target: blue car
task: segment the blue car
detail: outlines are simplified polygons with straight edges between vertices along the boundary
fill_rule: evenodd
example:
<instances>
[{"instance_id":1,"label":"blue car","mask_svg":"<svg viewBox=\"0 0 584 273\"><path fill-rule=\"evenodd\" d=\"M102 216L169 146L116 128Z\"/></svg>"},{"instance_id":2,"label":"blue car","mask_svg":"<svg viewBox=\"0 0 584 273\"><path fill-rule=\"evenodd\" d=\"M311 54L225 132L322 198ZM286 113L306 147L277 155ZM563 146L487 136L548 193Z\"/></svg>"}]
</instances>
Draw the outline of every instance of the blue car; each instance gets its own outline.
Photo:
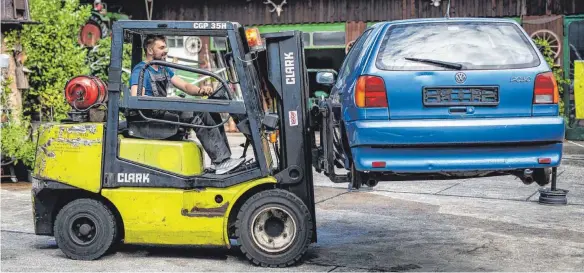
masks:
<instances>
[{"instance_id":1,"label":"blue car","mask_svg":"<svg viewBox=\"0 0 584 273\"><path fill-rule=\"evenodd\" d=\"M551 169L560 165L564 135L564 120L559 115L559 99L557 83L543 56L523 28L512 19L439 18L396 21L379 23L367 29L354 43L344 61L336 79L325 73L318 74L319 82L328 82L333 85L330 100L332 117L336 119L338 135L330 135L337 167L345 167L357 188L362 184L373 186L379 181L417 179L421 177L455 178L500 175L515 175L527 184L534 182L544 185L550 182Z\"/></svg>"}]
</instances>

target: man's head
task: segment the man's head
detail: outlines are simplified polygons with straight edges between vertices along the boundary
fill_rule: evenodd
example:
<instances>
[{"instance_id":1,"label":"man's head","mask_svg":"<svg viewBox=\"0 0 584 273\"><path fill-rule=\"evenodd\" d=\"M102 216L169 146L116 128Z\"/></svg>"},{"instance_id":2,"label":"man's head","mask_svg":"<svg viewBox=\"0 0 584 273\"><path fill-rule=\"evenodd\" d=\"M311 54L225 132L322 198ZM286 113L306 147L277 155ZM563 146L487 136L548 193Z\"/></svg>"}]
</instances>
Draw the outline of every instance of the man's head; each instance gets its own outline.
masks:
<instances>
[{"instance_id":1,"label":"man's head","mask_svg":"<svg viewBox=\"0 0 584 273\"><path fill-rule=\"evenodd\" d=\"M144 41L143 45L144 49L147 59L150 58L154 60L165 60L168 50L166 46L166 38L161 35L148 35Z\"/></svg>"}]
</instances>

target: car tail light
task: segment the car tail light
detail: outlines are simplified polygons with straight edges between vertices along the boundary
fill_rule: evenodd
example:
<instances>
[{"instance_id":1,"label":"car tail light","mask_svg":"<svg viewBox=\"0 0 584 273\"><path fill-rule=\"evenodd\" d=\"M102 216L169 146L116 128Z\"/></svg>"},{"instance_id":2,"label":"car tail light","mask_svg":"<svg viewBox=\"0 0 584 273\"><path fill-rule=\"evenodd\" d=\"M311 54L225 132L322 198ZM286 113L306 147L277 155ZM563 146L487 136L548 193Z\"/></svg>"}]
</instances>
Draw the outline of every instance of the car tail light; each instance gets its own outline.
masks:
<instances>
[{"instance_id":1,"label":"car tail light","mask_svg":"<svg viewBox=\"0 0 584 273\"><path fill-rule=\"evenodd\" d=\"M372 162L372 167L375 168L385 168L386 166L386 162L380 161L376 161Z\"/></svg>"},{"instance_id":2,"label":"car tail light","mask_svg":"<svg viewBox=\"0 0 584 273\"><path fill-rule=\"evenodd\" d=\"M557 104L559 99L558 87L554 76L552 72L542 73L537 75L535 79L534 94L533 104Z\"/></svg>"},{"instance_id":3,"label":"car tail light","mask_svg":"<svg viewBox=\"0 0 584 273\"><path fill-rule=\"evenodd\" d=\"M551 158L538 158L538 163L541 164L551 164Z\"/></svg>"},{"instance_id":4,"label":"car tail light","mask_svg":"<svg viewBox=\"0 0 584 273\"><path fill-rule=\"evenodd\" d=\"M381 77L373 76L361 76L358 80L355 89L355 101L357 106L361 108L378 107L388 107L387 95L384 82Z\"/></svg>"}]
</instances>

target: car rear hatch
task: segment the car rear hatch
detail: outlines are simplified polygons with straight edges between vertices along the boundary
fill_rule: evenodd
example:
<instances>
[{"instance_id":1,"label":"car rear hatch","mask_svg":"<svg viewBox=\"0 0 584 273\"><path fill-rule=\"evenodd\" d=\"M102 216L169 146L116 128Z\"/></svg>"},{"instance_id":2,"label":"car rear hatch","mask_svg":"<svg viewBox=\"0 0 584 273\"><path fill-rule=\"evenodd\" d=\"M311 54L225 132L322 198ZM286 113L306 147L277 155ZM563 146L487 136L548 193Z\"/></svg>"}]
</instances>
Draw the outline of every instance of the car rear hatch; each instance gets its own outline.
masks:
<instances>
[{"instance_id":1,"label":"car rear hatch","mask_svg":"<svg viewBox=\"0 0 584 273\"><path fill-rule=\"evenodd\" d=\"M406 119L445 119L478 118L521 117L533 116L534 83L539 74L546 71L539 66L541 62L534 48L518 26L512 23L494 22L451 21L453 22L403 24L390 27L380 47L376 62L376 76L380 76L384 81L389 109L389 118L393 120Z\"/></svg>"}]
</instances>

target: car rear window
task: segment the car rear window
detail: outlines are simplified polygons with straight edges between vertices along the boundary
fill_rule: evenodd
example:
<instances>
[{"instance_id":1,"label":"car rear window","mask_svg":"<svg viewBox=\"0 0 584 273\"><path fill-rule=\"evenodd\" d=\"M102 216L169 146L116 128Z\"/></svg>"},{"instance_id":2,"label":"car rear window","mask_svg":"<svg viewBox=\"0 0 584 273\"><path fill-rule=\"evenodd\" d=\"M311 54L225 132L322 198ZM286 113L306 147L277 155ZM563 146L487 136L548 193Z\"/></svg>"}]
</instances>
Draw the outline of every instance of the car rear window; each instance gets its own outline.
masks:
<instances>
[{"instance_id":1,"label":"car rear window","mask_svg":"<svg viewBox=\"0 0 584 273\"><path fill-rule=\"evenodd\" d=\"M467 22L449 22L447 23L424 23L408 24L391 26L383 39L376 62L377 68L385 70L447 70L451 68L405 59L410 58L426 59L461 64L465 70L497 69L518 69L538 66L540 62L535 50L517 26L511 23Z\"/></svg>"}]
</instances>

